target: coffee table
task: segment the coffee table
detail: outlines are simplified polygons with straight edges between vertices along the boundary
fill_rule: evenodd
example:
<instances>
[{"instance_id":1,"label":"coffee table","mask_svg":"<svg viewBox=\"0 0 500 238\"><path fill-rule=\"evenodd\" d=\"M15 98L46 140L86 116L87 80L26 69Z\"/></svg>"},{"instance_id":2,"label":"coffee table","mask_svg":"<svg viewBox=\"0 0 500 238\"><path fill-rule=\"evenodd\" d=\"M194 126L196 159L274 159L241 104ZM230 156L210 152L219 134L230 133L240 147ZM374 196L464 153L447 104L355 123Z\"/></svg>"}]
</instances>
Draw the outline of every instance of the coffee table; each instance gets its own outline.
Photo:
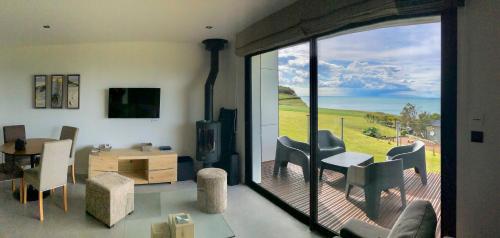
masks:
<instances>
[{"instance_id":1,"label":"coffee table","mask_svg":"<svg viewBox=\"0 0 500 238\"><path fill-rule=\"evenodd\" d=\"M197 207L197 188L192 189L180 189L166 192L148 193L135 193L135 205L134 212L116 225L113 229L117 228L121 230L120 237L132 238L141 237L151 237L151 224L158 223L166 222L169 214L181 213L189 213L194 223L195 229L195 238L226 238L235 237L234 233L229 225L226 221L223 214L207 214L200 211Z\"/></svg>"},{"instance_id":2,"label":"coffee table","mask_svg":"<svg viewBox=\"0 0 500 238\"><path fill-rule=\"evenodd\" d=\"M320 164L320 179L322 179L323 172L325 169L330 170L341 173L345 176L349 167L353 165L367 165L373 162L373 155L366 154L357 152L345 152L332 156L322 160Z\"/></svg>"}]
</instances>

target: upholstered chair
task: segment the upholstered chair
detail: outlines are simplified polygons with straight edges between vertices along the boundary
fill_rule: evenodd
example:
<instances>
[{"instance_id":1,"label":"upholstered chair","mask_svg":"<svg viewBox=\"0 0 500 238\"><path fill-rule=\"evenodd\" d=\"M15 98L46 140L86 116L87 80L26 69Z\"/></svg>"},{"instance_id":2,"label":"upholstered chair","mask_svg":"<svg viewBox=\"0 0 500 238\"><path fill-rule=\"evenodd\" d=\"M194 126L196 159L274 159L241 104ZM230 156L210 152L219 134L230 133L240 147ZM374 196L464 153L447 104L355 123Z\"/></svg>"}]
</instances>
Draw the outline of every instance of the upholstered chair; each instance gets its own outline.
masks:
<instances>
[{"instance_id":1,"label":"upholstered chair","mask_svg":"<svg viewBox=\"0 0 500 238\"><path fill-rule=\"evenodd\" d=\"M11 126L4 126L3 129L4 143L15 143L16 140L19 139L26 141L26 134L24 125L15 125ZM19 157L21 156L14 157L5 155L5 167L13 170L17 170L16 166L22 168L22 167L30 165L30 157ZM15 191L16 187L15 182L15 177L13 177L12 184L12 191ZM18 174L17 172L12 174Z\"/></svg>"},{"instance_id":2,"label":"upholstered chair","mask_svg":"<svg viewBox=\"0 0 500 238\"><path fill-rule=\"evenodd\" d=\"M366 166L350 166L348 170L346 184L345 195L348 199L352 186L360 187L364 190L367 216L371 218L377 218L379 209L381 192L393 188L399 188L403 207L406 207L406 200L404 184L403 169L402 160L395 160L393 161L386 161L377 163L373 163Z\"/></svg>"},{"instance_id":3,"label":"upholstered chair","mask_svg":"<svg viewBox=\"0 0 500 238\"><path fill-rule=\"evenodd\" d=\"M75 150L77 138L79 130L78 128L66 126L63 126L61 132L60 136L60 140L63 140L68 139L72 140L71 152L70 152L68 161L68 165L71 166L72 180L73 184L77 183L76 182L75 177Z\"/></svg>"},{"instance_id":4,"label":"upholstered chair","mask_svg":"<svg viewBox=\"0 0 500 238\"><path fill-rule=\"evenodd\" d=\"M426 162L425 157L425 143L421 141L415 141L413 144L395 147L388 151L387 156L387 160L396 160L401 159L403 162L403 168L404 170L413 168L417 174L419 174L423 185L427 184Z\"/></svg>"},{"instance_id":5,"label":"upholstered chair","mask_svg":"<svg viewBox=\"0 0 500 238\"><path fill-rule=\"evenodd\" d=\"M379 226L354 219L349 220L340 230L340 236L336 236L336 238L349 238L353 237L360 238L372 238L376 237L381 238L398 238L402 237L423 238L434 238L436 235L437 217L432 205L429 201L419 200L415 200L408 205L398 218L395 224L390 230Z\"/></svg>"},{"instance_id":6,"label":"upholstered chair","mask_svg":"<svg viewBox=\"0 0 500 238\"><path fill-rule=\"evenodd\" d=\"M344 141L334 135L328 130L319 130L318 133L319 156L319 160L320 160L342 153L346 151L346 147Z\"/></svg>"},{"instance_id":7,"label":"upholstered chair","mask_svg":"<svg viewBox=\"0 0 500 238\"><path fill-rule=\"evenodd\" d=\"M43 192L50 190L52 191L57 188L62 187L63 189L63 203L64 211L67 211L67 163L61 163L61 161L66 160L71 150L72 140L61 140L59 141L47 142L44 144L41 159L39 166L31 169L25 170L22 182L23 196L23 203L26 204L27 198L27 186L31 185L39 191L39 217L40 221L44 221L43 210Z\"/></svg>"}]
</instances>

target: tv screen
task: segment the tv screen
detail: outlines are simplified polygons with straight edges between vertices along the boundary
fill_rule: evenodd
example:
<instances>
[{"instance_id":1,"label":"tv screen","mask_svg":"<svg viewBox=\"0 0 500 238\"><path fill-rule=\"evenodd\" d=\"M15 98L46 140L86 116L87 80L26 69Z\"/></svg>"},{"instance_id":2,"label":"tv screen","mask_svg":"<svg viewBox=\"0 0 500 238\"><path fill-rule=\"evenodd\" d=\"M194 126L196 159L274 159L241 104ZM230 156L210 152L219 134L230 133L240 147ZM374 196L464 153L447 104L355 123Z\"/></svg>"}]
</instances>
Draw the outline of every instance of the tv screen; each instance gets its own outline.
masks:
<instances>
[{"instance_id":1,"label":"tv screen","mask_svg":"<svg viewBox=\"0 0 500 238\"><path fill-rule=\"evenodd\" d=\"M108 118L159 118L160 112L160 88L109 88L108 113Z\"/></svg>"}]
</instances>

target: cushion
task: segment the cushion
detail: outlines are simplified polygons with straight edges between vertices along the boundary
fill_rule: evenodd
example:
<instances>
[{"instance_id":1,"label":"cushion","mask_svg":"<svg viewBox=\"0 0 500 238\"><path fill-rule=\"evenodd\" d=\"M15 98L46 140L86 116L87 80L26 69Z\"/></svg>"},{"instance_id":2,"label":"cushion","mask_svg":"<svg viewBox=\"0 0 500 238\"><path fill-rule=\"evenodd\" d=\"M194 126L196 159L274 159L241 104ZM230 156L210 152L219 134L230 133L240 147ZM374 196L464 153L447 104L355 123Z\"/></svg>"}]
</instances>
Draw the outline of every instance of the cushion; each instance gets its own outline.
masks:
<instances>
[{"instance_id":1,"label":"cushion","mask_svg":"<svg viewBox=\"0 0 500 238\"><path fill-rule=\"evenodd\" d=\"M437 222L436 214L430 202L421 200L416 200L409 205L403 212L398 219L390 232L388 238L434 238Z\"/></svg>"},{"instance_id":2,"label":"cushion","mask_svg":"<svg viewBox=\"0 0 500 238\"><path fill-rule=\"evenodd\" d=\"M359 220L354 219L350 219L342 228L339 235L343 238L385 238L389 234L389 230L378 226L369 224Z\"/></svg>"}]
</instances>

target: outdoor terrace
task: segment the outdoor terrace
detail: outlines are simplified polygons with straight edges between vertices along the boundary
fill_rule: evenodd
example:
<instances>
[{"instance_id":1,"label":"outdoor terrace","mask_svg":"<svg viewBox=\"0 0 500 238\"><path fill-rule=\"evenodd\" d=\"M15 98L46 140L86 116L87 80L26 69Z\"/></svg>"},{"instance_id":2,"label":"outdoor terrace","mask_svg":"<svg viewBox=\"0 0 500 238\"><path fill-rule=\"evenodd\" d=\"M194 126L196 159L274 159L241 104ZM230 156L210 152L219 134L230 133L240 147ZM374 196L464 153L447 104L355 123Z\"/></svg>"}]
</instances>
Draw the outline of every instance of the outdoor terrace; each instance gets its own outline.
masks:
<instances>
[{"instance_id":1,"label":"outdoor terrace","mask_svg":"<svg viewBox=\"0 0 500 238\"><path fill-rule=\"evenodd\" d=\"M380 209L378 218L375 221L367 217L364 210L365 204L364 194L362 189L354 187L351 191L349 200L345 198L345 179L342 174L327 170L324 170L323 180L319 181L319 206L318 211L320 224L334 231L339 231L342 225L352 218L358 219L373 224L388 228L392 227L396 220L403 210L401 203L399 190L390 188L389 193L382 191L380 202ZM282 200L306 214L309 214L309 183L305 183L301 168L293 164L289 163L287 169L282 171L278 176L273 176L273 172L274 160L262 162L262 181L260 185L267 190L281 198ZM427 200L431 202L436 212L438 219L438 224L436 237L440 237L441 189L440 173L428 173L428 182L426 186L422 185L420 178L412 169L407 169L404 174L407 203L416 200Z\"/></svg>"}]
</instances>

